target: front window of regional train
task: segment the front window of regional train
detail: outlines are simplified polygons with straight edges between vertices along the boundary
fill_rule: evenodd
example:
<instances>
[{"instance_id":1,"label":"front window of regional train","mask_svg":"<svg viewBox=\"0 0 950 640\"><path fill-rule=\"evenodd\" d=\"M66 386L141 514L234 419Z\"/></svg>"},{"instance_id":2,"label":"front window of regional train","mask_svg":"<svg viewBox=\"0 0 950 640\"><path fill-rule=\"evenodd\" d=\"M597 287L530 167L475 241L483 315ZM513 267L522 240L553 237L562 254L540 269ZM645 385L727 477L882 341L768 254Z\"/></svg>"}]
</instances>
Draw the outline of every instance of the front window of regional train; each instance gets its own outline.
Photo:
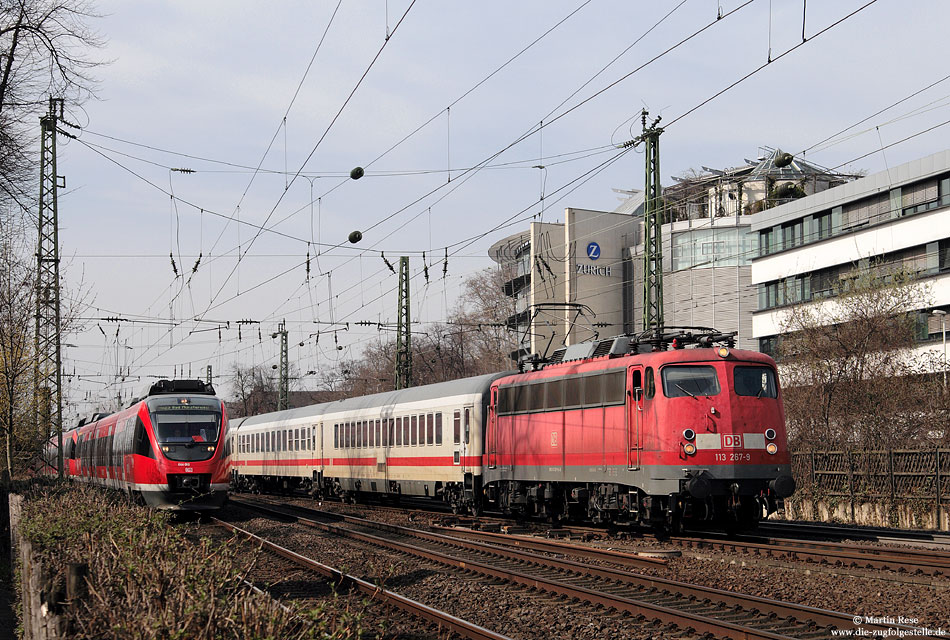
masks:
<instances>
[{"instance_id":1,"label":"front window of regional train","mask_svg":"<svg viewBox=\"0 0 950 640\"><path fill-rule=\"evenodd\" d=\"M222 415L219 401L211 398L177 397L160 397L147 400L149 412L160 450L168 459L178 461L198 461L210 459L216 451L221 428Z\"/></svg>"}]
</instances>

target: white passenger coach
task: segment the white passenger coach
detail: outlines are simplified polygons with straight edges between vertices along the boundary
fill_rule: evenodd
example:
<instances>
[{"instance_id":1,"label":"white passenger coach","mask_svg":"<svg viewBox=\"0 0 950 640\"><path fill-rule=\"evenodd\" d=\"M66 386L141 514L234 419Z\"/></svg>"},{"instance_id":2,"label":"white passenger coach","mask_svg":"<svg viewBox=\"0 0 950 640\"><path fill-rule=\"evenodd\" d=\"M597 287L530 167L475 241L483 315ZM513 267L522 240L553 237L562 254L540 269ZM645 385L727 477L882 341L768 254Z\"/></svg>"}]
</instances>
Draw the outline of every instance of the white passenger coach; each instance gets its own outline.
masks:
<instances>
[{"instance_id":1,"label":"white passenger coach","mask_svg":"<svg viewBox=\"0 0 950 640\"><path fill-rule=\"evenodd\" d=\"M253 491L307 490L318 496L334 496L354 500L363 492L391 496L423 496L440 498L457 509L473 506L481 487L483 442L491 382L507 374L493 374L366 396L244 418L232 422L232 483L236 490Z\"/></svg>"}]
</instances>

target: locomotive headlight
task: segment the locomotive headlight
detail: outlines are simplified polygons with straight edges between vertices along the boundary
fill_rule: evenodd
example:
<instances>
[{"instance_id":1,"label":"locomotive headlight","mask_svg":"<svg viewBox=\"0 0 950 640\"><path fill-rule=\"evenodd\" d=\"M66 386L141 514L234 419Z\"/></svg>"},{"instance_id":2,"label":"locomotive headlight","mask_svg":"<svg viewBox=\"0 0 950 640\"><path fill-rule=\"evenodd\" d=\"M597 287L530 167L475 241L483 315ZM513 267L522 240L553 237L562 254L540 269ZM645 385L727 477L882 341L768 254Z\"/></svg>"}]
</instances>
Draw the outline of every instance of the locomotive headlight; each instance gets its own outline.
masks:
<instances>
[{"instance_id":1,"label":"locomotive headlight","mask_svg":"<svg viewBox=\"0 0 950 640\"><path fill-rule=\"evenodd\" d=\"M208 446L207 449L207 451L212 452L216 449L215 448L214 446Z\"/></svg>"},{"instance_id":2,"label":"locomotive headlight","mask_svg":"<svg viewBox=\"0 0 950 640\"><path fill-rule=\"evenodd\" d=\"M725 358L729 356L729 350L728 348L723 346L724 347L719 347L718 351L717 352L718 356L722 358Z\"/></svg>"},{"instance_id":3,"label":"locomotive headlight","mask_svg":"<svg viewBox=\"0 0 950 640\"><path fill-rule=\"evenodd\" d=\"M688 441L690 441L694 440L696 434L695 434L694 430L690 429L685 429L683 432L683 438Z\"/></svg>"},{"instance_id":4,"label":"locomotive headlight","mask_svg":"<svg viewBox=\"0 0 950 640\"><path fill-rule=\"evenodd\" d=\"M683 448L685 453L688 455L694 455L696 452L696 446L692 443L686 443Z\"/></svg>"},{"instance_id":5,"label":"locomotive headlight","mask_svg":"<svg viewBox=\"0 0 950 640\"><path fill-rule=\"evenodd\" d=\"M163 451L167 453L168 452L170 451L170 447L168 446L163 445L162 448Z\"/></svg>"},{"instance_id":6,"label":"locomotive headlight","mask_svg":"<svg viewBox=\"0 0 950 640\"><path fill-rule=\"evenodd\" d=\"M770 428L765 431L765 435L766 439L770 440L774 440L776 436L776 432L774 429Z\"/></svg>"},{"instance_id":7,"label":"locomotive headlight","mask_svg":"<svg viewBox=\"0 0 950 640\"><path fill-rule=\"evenodd\" d=\"M777 446L774 442L770 442L766 447L767 452L772 455L776 454L778 450Z\"/></svg>"}]
</instances>

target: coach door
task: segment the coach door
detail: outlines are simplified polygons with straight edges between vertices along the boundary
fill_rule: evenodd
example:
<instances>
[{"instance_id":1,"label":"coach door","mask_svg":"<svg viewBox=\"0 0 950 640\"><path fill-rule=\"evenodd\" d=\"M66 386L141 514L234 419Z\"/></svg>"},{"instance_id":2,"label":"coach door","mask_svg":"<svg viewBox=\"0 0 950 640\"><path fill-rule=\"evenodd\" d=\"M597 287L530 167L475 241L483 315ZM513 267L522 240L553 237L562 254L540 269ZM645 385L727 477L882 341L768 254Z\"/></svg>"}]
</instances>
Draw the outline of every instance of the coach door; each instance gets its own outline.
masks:
<instances>
[{"instance_id":1,"label":"coach door","mask_svg":"<svg viewBox=\"0 0 950 640\"><path fill-rule=\"evenodd\" d=\"M478 448L473 447L472 425L474 418L474 406L470 405L464 407L462 411L462 432L461 455L461 465L463 474L471 472L471 466L469 456L470 450Z\"/></svg>"},{"instance_id":2,"label":"coach door","mask_svg":"<svg viewBox=\"0 0 950 640\"><path fill-rule=\"evenodd\" d=\"M627 432L628 469L634 470L640 468L640 457L642 449L643 401L643 371L641 366L634 366L629 368L629 377L625 404L626 408L628 428Z\"/></svg>"}]
</instances>

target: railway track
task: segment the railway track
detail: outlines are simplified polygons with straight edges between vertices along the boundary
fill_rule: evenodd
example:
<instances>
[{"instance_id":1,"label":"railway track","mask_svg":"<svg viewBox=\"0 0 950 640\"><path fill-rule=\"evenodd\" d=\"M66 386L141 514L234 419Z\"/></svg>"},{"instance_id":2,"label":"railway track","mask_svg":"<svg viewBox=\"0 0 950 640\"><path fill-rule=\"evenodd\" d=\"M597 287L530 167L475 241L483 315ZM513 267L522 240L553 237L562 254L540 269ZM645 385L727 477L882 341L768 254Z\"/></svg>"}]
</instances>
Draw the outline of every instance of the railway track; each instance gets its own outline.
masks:
<instances>
[{"instance_id":1,"label":"railway track","mask_svg":"<svg viewBox=\"0 0 950 640\"><path fill-rule=\"evenodd\" d=\"M764 558L789 559L823 564L841 568L888 570L912 576L950 577L950 553L925 549L899 548L866 545L847 542L832 542L751 536L738 536L730 538L705 536L671 537L668 541L681 547L700 550L715 550L726 554L742 553Z\"/></svg>"},{"instance_id":2,"label":"railway track","mask_svg":"<svg viewBox=\"0 0 950 640\"><path fill-rule=\"evenodd\" d=\"M814 523L792 522L777 520L767 520L759 523L757 534L779 537L797 537L830 539L835 541L860 540L890 544L911 545L938 550L950 550L950 533L935 531L918 531L873 527L853 527L824 523Z\"/></svg>"},{"instance_id":3,"label":"railway track","mask_svg":"<svg viewBox=\"0 0 950 640\"><path fill-rule=\"evenodd\" d=\"M473 640L511 640L506 636L499 634L393 592L302 555L223 520L212 518L213 523L245 538L261 548L271 556L271 560L256 567L255 581L264 584L267 592L280 601L291 600L307 603L331 597L336 590L349 591L355 590L387 607L407 613L428 627L432 637L444 638L448 629L455 637ZM309 579L300 573L320 577L316 580Z\"/></svg>"},{"instance_id":4,"label":"railway track","mask_svg":"<svg viewBox=\"0 0 950 640\"><path fill-rule=\"evenodd\" d=\"M885 628L856 624L860 617L826 610L684 583L565 559L568 550L547 548L538 553L524 549L522 542L504 545L497 539L471 540L475 534L490 535L483 532L470 532L463 536L423 531L373 522L350 516L326 513L295 507L275 509L273 505L252 504L241 501L239 505L349 538L466 571L572 599L676 627L683 633L700 637L706 634L720 638L826 638L835 629L844 629L885 632ZM617 563L615 554L605 554L599 559L609 563ZM589 559L594 550L588 549L584 552Z\"/></svg>"}]
</instances>

